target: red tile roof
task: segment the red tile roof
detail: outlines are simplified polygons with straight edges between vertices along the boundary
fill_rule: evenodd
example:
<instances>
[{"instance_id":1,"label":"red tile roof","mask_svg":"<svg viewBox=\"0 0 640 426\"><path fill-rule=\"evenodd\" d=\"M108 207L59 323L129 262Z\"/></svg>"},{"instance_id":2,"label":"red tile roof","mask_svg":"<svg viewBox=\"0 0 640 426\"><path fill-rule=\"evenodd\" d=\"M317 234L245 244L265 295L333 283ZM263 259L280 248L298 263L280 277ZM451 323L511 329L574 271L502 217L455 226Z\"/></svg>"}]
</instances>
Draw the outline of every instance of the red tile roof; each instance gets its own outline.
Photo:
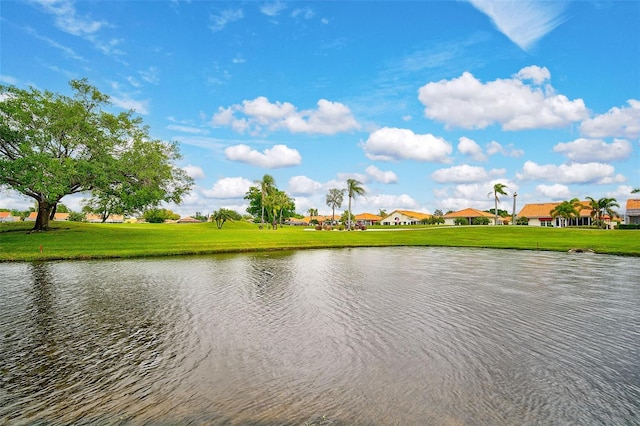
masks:
<instances>
[{"instance_id":1,"label":"red tile roof","mask_svg":"<svg viewBox=\"0 0 640 426\"><path fill-rule=\"evenodd\" d=\"M626 209L629 210L633 210L640 209L640 199L628 199L626 205Z\"/></svg>"},{"instance_id":2,"label":"red tile roof","mask_svg":"<svg viewBox=\"0 0 640 426\"><path fill-rule=\"evenodd\" d=\"M471 208L467 208L456 212L449 213L444 215L444 218L463 218L478 217L482 217L495 218L494 214L479 210Z\"/></svg>"}]
</instances>

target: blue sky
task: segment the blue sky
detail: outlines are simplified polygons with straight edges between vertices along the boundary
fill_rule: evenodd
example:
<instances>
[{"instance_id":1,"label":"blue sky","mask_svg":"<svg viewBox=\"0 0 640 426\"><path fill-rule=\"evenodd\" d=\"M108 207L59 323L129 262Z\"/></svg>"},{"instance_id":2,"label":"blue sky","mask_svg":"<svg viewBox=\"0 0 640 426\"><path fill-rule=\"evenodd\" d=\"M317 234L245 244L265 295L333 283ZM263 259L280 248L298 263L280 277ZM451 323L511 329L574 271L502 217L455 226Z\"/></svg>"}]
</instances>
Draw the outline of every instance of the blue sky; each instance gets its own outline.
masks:
<instances>
[{"instance_id":1,"label":"blue sky","mask_svg":"<svg viewBox=\"0 0 640 426\"><path fill-rule=\"evenodd\" d=\"M266 173L273 175L279 188L294 196L299 214L312 207L329 214L324 198L330 188L344 188L347 177L362 180L368 194L355 202L354 212L403 209L427 212L493 207L488 193L496 182L508 185L500 207L511 211L513 191L519 203L559 201L576 197L616 197L623 207L633 187L640 187L640 2L630 1L370 1L265 2L179 1L49 1L1 1L0 6L1 27L0 82L69 94L68 80L85 77L113 100L114 110L134 109L149 126L153 138L178 141L184 158L181 164L195 180L194 190L181 206L167 206L184 215L226 207L245 213L245 191ZM0 207L25 208L32 201L9 191L1 191ZM79 211L81 196L65 197L62 202Z\"/></svg>"}]
</instances>

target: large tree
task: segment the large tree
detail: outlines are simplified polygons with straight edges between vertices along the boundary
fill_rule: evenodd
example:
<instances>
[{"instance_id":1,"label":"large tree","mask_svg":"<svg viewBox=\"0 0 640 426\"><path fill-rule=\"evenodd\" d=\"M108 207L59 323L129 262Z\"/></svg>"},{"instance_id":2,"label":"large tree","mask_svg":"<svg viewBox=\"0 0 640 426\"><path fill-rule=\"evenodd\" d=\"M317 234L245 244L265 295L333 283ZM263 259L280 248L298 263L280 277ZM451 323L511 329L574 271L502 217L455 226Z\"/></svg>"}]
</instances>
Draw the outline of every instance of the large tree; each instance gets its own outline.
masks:
<instances>
[{"instance_id":1,"label":"large tree","mask_svg":"<svg viewBox=\"0 0 640 426\"><path fill-rule=\"evenodd\" d=\"M340 208L343 202L344 190L335 188L331 188L326 196L326 205L332 208L332 226L335 222L335 211L336 207Z\"/></svg>"},{"instance_id":2,"label":"large tree","mask_svg":"<svg viewBox=\"0 0 640 426\"><path fill-rule=\"evenodd\" d=\"M493 191L488 193L488 196L491 196L493 193L493 196L495 204L495 211L494 209L495 217L495 225L499 224L498 223L499 214L498 213L498 209L499 195L507 195L507 194L504 189L508 187L504 184L500 183L496 183L493 188Z\"/></svg>"},{"instance_id":3,"label":"large tree","mask_svg":"<svg viewBox=\"0 0 640 426\"><path fill-rule=\"evenodd\" d=\"M349 198L348 205L349 217L353 216L351 207L352 203L352 199L355 200L357 196L363 196L366 192L361 181L351 178L347 180L347 188L346 190ZM351 230L352 228L352 220L349 220L348 229Z\"/></svg>"},{"instance_id":4,"label":"large tree","mask_svg":"<svg viewBox=\"0 0 640 426\"><path fill-rule=\"evenodd\" d=\"M33 230L48 230L50 214L65 195L91 191L95 197L118 197L126 205L134 204L137 211L164 201L180 202L183 195L191 189L192 181L185 172L174 165L174 161L180 158L177 145L149 139L147 127L131 111L114 114L104 111L110 105L108 96L100 92L84 79L69 82L74 94L70 97L32 88L25 90L10 86L0 86L0 185L4 185L36 200L39 211Z\"/></svg>"},{"instance_id":5,"label":"large tree","mask_svg":"<svg viewBox=\"0 0 640 426\"><path fill-rule=\"evenodd\" d=\"M632 190L631 193L640 193L640 188L636 188Z\"/></svg>"},{"instance_id":6,"label":"large tree","mask_svg":"<svg viewBox=\"0 0 640 426\"><path fill-rule=\"evenodd\" d=\"M295 202L283 191L279 190L275 184L275 180L269 175L264 175L263 180L254 182L258 185L250 187L244 197L249 203L246 211L254 217L260 217L261 226L264 226L265 222L271 223L279 217L281 222L290 217L295 213Z\"/></svg>"}]
</instances>

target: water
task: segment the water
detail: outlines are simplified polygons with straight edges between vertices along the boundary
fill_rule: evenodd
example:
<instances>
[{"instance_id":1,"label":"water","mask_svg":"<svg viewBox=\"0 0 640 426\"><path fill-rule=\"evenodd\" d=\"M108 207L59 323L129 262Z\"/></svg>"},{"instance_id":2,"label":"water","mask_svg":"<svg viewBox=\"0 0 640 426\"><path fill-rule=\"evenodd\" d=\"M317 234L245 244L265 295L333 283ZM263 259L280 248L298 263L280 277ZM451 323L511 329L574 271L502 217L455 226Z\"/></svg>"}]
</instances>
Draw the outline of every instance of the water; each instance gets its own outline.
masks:
<instances>
[{"instance_id":1,"label":"water","mask_svg":"<svg viewBox=\"0 0 640 426\"><path fill-rule=\"evenodd\" d=\"M141 260L0 264L0 424L111 424L134 425L215 424L244 425L387 425L640 424L640 263L637 259L602 255L439 248L371 248Z\"/></svg>"}]
</instances>

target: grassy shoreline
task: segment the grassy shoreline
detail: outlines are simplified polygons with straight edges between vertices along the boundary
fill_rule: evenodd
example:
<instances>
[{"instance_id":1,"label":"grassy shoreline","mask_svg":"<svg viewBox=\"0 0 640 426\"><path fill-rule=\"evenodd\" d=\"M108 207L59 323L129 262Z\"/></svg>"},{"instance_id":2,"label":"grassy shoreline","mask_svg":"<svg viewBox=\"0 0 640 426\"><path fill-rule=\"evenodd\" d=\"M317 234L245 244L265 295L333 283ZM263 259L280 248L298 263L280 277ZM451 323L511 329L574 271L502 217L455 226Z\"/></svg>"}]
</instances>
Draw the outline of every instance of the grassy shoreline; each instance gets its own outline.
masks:
<instances>
[{"instance_id":1,"label":"grassy shoreline","mask_svg":"<svg viewBox=\"0 0 640 426\"><path fill-rule=\"evenodd\" d=\"M212 223L190 224L95 224L64 222L53 223L51 231L43 233L29 233L32 223L0 224L0 262L26 262L31 261L155 257L165 256L330 248L399 246L466 247L527 250L568 251L572 249L591 250L597 253L640 257L640 230L605 230L500 226L458 227L444 226L395 228L375 227L367 231L313 231L300 227L284 227L277 230L259 230L256 225L244 223L227 223L221 231ZM378 231L391 228L396 232Z\"/></svg>"}]
</instances>

